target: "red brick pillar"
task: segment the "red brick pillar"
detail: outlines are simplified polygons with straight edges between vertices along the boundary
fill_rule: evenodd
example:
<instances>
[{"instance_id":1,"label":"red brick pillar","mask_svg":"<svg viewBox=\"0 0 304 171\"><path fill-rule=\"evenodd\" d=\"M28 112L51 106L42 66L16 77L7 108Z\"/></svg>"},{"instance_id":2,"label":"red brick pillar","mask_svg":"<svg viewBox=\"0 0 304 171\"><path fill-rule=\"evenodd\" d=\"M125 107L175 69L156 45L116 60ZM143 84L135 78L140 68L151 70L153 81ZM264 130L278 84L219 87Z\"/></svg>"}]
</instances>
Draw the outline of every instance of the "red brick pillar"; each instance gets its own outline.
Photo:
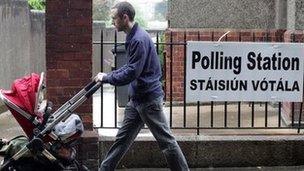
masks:
<instances>
[{"instance_id":1,"label":"red brick pillar","mask_svg":"<svg viewBox=\"0 0 304 171\"><path fill-rule=\"evenodd\" d=\"M52 101L55 105L55 110L78 92L85 85L90 82L92 75L92 0L47 0L46 15L46 63L47 93L48 99ZM84 135L78 151L78 156L81 156L81 162L89 166L93 170L97 170L98 162L98 135L93 131L92 122L92 99L89 99L75 111L81 115L86 131Z\"/></svg>"},{"instance_id":2,"label":"red brick pillar","mask_svg":"<svg viewBox=\"0 0 304 171\"><path fill-rule=\"evenodd\" d=\"M283 114L285 114L285 116L291 120L292 120L292 110L294 110L294 124L297 125L299 120L300 108L301 103L294 103L294 108L292 104L293 103L288 102L284 102L286 103L283 103ZM299 42L303 43L304 41L304 32L303 30L299 31L289 30L285 32L284 37L284 41L287 42ZM301 118L302 124L304 119L304 115L303 113L304 111L302 107L302 114Z\"/></svg>"}]
</instances>

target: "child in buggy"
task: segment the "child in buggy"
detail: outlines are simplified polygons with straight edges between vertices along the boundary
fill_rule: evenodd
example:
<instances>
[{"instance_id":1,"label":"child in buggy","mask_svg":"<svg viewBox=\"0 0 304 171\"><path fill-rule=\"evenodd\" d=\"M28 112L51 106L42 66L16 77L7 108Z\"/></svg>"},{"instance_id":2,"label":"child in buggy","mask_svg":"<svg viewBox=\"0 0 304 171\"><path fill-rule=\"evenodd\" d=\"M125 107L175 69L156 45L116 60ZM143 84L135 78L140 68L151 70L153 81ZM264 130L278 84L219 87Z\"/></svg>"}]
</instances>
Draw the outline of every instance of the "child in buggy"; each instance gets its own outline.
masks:
<instances>
[{"instance_id":1,"label":"child in buggy","mask_svg":"<svg viewBox=\"0 0 304 171\"><path fill-rule=\"evenodd\" d=\"M15 80L12 86L12 91L0 90L0 97L22 128L26 135L27 136L18 136L9 141L0 138L0 156L5 157L0 166L0 171L46 171L50 170L54 171L61 170L77 170L82 171L88 170L84 165L80 165L76 159L76 153L75 146L81 135L84 129L80 117L72 112L93 94L100 87L101 83L93 81L89 84L52 114L52 103L44 99L45 81L43 72L42 75L34 74Z\"/></svg>"}]
</instances>

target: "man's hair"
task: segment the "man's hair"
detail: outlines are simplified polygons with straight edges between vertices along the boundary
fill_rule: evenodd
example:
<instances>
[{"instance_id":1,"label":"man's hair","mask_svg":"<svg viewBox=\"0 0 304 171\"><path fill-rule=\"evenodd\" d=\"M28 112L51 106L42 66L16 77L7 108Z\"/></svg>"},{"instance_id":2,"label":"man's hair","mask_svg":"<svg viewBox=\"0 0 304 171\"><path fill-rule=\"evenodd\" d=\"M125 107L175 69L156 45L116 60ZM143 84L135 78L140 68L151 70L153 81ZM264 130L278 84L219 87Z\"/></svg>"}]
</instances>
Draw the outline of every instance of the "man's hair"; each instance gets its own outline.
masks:
<instances>
[{"instance_id":1,"label":"man's hair","mask_svg":"<svg viewBox=\"0 0 304 171\"><path fill-rule=\"evenodd\" d=\"M125 13L128 17L129 17L130 21L134 21L135 14L135 10L133 6L128 2L120 2L118 3L111 8L113 9L117 9L117 14L121 19Z\"/></svg>"}]
</instances>

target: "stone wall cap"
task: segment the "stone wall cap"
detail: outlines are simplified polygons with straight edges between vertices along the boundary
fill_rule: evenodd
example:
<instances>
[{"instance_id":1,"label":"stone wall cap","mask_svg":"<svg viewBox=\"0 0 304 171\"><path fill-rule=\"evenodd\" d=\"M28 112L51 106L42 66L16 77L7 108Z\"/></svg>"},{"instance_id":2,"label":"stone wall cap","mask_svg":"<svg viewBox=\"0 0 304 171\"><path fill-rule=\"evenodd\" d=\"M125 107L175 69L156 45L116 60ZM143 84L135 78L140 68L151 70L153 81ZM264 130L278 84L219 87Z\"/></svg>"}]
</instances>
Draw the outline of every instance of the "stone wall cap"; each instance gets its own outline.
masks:
<instances>
[{"instance_id":1,"label":"stone wall cap","mask_svg":"<svg viewBox=\"0 0 304 171\"><path fill-rule=\"evenodd\" d=\"M209 141L207 142L216 141L222 141L220 142L227 141L302 141L304 140L304 136L300 134L296 135L213 135L185 136L175 136L176 140L179 141L186 141L184 142L191 141ZM154 137L152 136L139 136L134 140L137 141L156 141ZM115 136L100 136L98 141L113 141L115 140Z\"/></svg>"}]
</instances>

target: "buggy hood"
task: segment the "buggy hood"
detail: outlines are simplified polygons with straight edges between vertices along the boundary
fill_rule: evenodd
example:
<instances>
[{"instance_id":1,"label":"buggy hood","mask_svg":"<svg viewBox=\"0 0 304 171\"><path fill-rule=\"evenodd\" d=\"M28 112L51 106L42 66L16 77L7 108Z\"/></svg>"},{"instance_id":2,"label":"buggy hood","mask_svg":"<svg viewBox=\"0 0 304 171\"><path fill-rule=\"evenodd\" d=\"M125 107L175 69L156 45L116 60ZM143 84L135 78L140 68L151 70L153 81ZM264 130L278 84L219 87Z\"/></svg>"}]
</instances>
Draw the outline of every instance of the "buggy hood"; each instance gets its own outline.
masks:
<instances>
[{"instance_id":1,"label":"buggy hood","mask_svg":"<svg viewBox=\"0 0 304 171\"><path fill-rule=\"evenodd\" d=\"M16 80L12 83L11 90L0 90L3 95L9 100L23 110L29 114L36 117L37 115L37 120L41 122L43 120L43 116L40 116L34 112L35 108L36 98L36 94L38 89L40 78L41 77L37 74L33 73L32 74ZM25 118L20 114L9 107L10 110L13 115L23 129L27 135L31 135L32 133L33 126L31 122Z\"/></svg>"}]
</instances>

